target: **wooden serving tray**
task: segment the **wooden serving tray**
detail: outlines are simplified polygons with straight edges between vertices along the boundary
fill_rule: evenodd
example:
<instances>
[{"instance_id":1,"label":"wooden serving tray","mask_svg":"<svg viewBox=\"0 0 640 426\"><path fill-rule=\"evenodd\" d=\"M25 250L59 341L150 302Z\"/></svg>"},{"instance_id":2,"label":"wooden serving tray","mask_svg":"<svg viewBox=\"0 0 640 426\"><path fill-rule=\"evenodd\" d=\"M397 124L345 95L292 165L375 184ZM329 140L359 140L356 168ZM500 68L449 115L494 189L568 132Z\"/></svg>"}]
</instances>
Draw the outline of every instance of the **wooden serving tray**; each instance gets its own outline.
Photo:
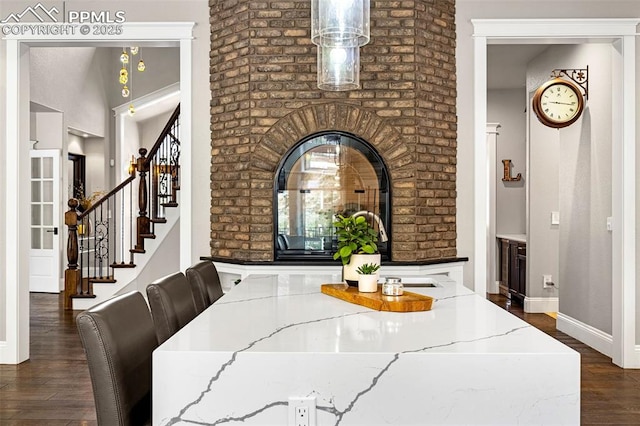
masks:
<instances>
[{"instance_id":1,"label":"wooden serving tray","mask_svg":"<svg viewBox=\"0 0 640 426\"><path fill-rule=\"evenodd\" d=\"M407 312L426 311L430 310L434 299L431 297L406 291L400 296L388 296L382 294L380 284L378 287L378 291L374 293L363 293L359 292L357 287L351 287L345 284L324 284L320 286L322 293L341 299L348 302L364 306L378 311Z\"/></svg>"}]
</instances>

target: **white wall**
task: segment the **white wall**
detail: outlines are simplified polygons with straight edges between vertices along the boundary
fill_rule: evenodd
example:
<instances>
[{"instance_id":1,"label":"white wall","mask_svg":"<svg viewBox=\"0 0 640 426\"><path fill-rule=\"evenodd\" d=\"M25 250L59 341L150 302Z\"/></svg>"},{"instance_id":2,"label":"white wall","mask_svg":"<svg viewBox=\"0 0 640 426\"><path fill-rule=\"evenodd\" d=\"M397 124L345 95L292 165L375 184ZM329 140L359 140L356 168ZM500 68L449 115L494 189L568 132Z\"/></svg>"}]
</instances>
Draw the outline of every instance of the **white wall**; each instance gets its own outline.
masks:
<instances>
[{"instance_id":1,"label":"white wall","mask_svg":"<svg viewBox=\"0 0 640 426\"><path fill-rule=\"evenodd\" d=\"M542 289L542 274L549 274L560 286L559 271L559 246L560 231L558 225L550 225L551 211L560 211L560 193L559 165L562 161L560 153L561 136L560 131L542 125L538 121L531 108L528 108L530 124L529 135L529 225L527 231L528 238L527 251L527 288L526 293L528 297L557 297L557 292L556 288ZM546 69L541 77L539 72L533 72L541 78L541 83L547 80L550 70ZM560 219L562 226L568 226L569 222L561 212ZM531 91L528 98L530 103L533 95ZM580 126L578 122L573 126Z\"/></svg>"},{"instance_id":2,"label":"white wall","mask_svg":"<svg viewBox=\"0 0 640 426\"><path fill-rule=\"evenodd\" d=\"M68 153L71 153L81 155L85 155L84 147L85 143L85 139L77 135L72 134L68 132L67 139L68 143L67 145L68 149Z\"/></svg>"},{"instance_id":3,"label":"white wall","mask_svg":"<svg viewBox=\"0 0 640 426\"><path fill-rule=\"evenodd\" d=\"M172 243L170 244L161 244L157 249L153 256L146 265L134 281L125 289L128 291L133 290L137 290L145 294L147 286L154 281L165 276L176 272L180 270L179 258L176 254L176 246ZM179 219L169 231L164 241L171 241L175 242L179 241L180 224Z\"/></svg>"},{"instance_id":4,"label":"white wall","mask_svg":"<svg viewBox=\"0 0 640 426\"><path fill-rule=\"evenodd\" d=\"M525 212L526 198L525 184L526 162L526 113L527 105L523 80L523 88L489 90L487 96L487 121L493 123L500 123L496 147L496 166L497 173L495 185L496 189L496 234L526 234L526 216ZM522 176L522 180L517 182L503 182L503 159L510 159L513 165L512 176L516 177L519 172Z\"/></svg>"},{"instance_id":5,"label":"white wall","mask_svg":"<svg viewBox=\"0 0 640 426\"><path fill-rule=\"evenodd\" d=\"M542 289L542 274L555 273L554 280L559 287L560 312L606 333L612 334L612 286L611 233L606 230L607 217L612 215L611 171L612 153L611 46L607 43L550 47L529 64L527 88L531 91L548 79L550 68L583 68L589 64L589 97L582 117L573 125L559 130L547 128L538 122L533 113L531 120L530 207L531 237L528 247L529 286L527 295L537 297L553 295L554 289ZM550 226L550 210L560 210L560 226Z\"/></svg>"},{"instance_id":6,"label":"white wall","mask_svg":"<svg viewBox=\"0 0 640 426\"><path fill-rule=\"evenodd\" d=\"M66 133L66 128L64 125L64 118L62 113L44 112L31 114L32 123L35 119L35 138L38 142L34 148L37 149L58 149L63 150L63 146Z\"/></svg>"},{"instance_id":7,"label":"white wall","mask_svg":"<svg viewBox=\"0 0 640 426\"><path fill-rule=\"evenodd\" d=\"M148 149L152 148L161 132L174 111L170 111L150 118L137 123L137 124L141 146Z\"/></svg>"},{"instance_id":8,"label":"white wall","mask_svg":"<svg viewBox=\"0 0 640 426\"><path fill-rule=\"evenodd\" d=\"M133 155L136 160L139 156L139 148L141 147L139 129L136 121L131 117L127 115L122 122L122 126L121 133L128 136L121 141L122 145L120 151L130 157L117 159L121 170L122 177L120 181L124 180L124 176L129 173L125 169L125 164L131 161L130 155Z\"/></svg>"},{"instance_id":9,"label":"white wall","mask_svg":"<svg viewBox=\"0 0 640 426\"><path fill-rule=\"evenodd\" d=\"M95 192L105 192L110 190L111 188L106 179L110 167L105 155L106 147L105 148L104 138L90 138L85 139L84 149L86 165L86 170L85 174L86 182L85 195L90 195Z\"/></svg>"},{"instance_id":10,"label":"white wall","mask_svg":"<svg viewBox=\"0 0 640 426\"><path fill-rule=\"evenodd\" d=\"M97 135L104 136L108 135L106 118L108 110L107 95L108 82L103 79L104 70L103 65L104 59L111 49L100 49L93 47L34 47L30 49L31 61L31 101L65 113L66 125Z\"/></svg>"}]
</instances>

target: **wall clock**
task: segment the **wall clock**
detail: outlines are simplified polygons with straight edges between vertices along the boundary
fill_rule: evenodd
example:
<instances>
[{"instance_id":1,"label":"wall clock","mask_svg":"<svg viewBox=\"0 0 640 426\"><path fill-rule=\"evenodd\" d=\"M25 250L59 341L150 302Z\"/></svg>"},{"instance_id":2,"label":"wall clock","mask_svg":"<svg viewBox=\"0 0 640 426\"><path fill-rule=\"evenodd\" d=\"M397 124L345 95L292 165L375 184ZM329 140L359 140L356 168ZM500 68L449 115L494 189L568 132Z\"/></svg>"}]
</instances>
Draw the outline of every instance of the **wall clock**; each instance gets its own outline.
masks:
<instances>
[{"instance_id":1,"label":"wall clock","mask_svg":"<svg viewBox=\"0 0 640 426\"><path fill-rule=\"evenodd\" d=\"M546 82L537 89L533 98L533 109L540 122L547 126L555 128L562 128L570 125L576 121L582 114L584 107L584 99L581 91L579 87L571 81L560 78L555 78Z\"/></svg>"}]
</instances>

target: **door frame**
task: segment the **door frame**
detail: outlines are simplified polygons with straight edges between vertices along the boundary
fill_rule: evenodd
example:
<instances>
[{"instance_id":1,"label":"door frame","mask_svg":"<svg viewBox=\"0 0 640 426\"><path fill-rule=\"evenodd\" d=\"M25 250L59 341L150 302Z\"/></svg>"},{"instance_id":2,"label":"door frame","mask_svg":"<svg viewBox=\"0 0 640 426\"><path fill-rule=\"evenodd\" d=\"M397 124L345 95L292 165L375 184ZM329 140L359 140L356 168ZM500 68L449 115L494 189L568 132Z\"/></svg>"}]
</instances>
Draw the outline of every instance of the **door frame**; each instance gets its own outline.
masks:
<instances>
[{"instance_id":1,"label":"door frame","mask_svg":"<svg viewBox=\"0 0 640 426\"><path fill-rule=\"evenodd\" d=\"M636 57L635 46L636 28L640 19L471 19L474 30L474 145L474 269L473 274L476 292L483 296L486 292L488 279L487 260L488 187L486 157L487 83L487 44L562 43L584 43L596 39L609 42L620 52L620 57L613 58L614 68L620 78L615 80L613 106L620 114L614 114L612 146L613 167L612 186L612 210L614 227L612 234L613 263L612 268L612 359L615 364L625 368L640 368L640 345L636 346L636 265L636 182L635 148L636 138L635 122L636 114Z\"/></svg>"},{"instance_id":2,"label":"door frame","mask_svg":"<svg viewBox=\"0 0 640 426\"><path fill-rule=\"evenodd\" d=\"M19 212L29 211L29 192L25 184L28 179L28 144L19 141L29 141L29 50L31 46L46 47L69 46L98 47L120 47L131 44L160 46L180 46L181 157L186 165L192 163L192 53L192 46L194 22L124 22L121 35L82 35L79 31L75 34L51 35L8 35L4 37L5 49L5 73L6 101L4 113L5 119L5 176L12 176L6 182L4 202L7 207L3 225L5 232L5 264L0 266L0 270L4 269L6 329L5 339L0 341L0 364L17 364L29 359L29 331L28 240L21 237L29 233L29 220ZM180 244L181 266L191 260L192 219L190 214L183 214L180 221ZM181 206L190 206L192 201L192 184L187 184L181 190ZM192 182L191 167L185 167L182 172L183 182Z\"/></svg>"}]
</instances>

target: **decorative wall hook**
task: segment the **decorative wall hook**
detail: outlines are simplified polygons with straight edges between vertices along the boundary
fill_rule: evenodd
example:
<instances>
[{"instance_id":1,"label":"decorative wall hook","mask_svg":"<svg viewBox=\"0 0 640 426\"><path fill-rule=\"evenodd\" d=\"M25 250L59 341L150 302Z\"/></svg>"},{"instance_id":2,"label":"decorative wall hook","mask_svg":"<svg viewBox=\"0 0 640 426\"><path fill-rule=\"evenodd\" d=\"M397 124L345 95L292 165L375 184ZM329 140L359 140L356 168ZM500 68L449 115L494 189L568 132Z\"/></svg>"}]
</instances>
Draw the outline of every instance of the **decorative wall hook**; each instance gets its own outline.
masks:
<instances>
[{"instance_id":1,"label":"decorative wall hook","mask_svg":"<svg viewBox=\"0 0 640 426\"><path fill-rule=\"evenodd\" d=\"M510 159L505 159L501 161L503 162L504 172L503 176L502 181L506 182L521 181L522 177L520 172L514 178L511 174L511 168L512 164Z\"/></svg>"},{"instance_id":2,"label":"decorative wall hook","mask_svg":"<svg viewBox=\"0 0 640 426\"><path fill-rule=\"evenodd\" d=\"M575 83L583 90L585 99L589 100L588 99L588 75L589 67L587 64L587 67L583 69L554 69L551 74L552 77L565 77L569 79Z\"/></svg>"}]
</instances>

